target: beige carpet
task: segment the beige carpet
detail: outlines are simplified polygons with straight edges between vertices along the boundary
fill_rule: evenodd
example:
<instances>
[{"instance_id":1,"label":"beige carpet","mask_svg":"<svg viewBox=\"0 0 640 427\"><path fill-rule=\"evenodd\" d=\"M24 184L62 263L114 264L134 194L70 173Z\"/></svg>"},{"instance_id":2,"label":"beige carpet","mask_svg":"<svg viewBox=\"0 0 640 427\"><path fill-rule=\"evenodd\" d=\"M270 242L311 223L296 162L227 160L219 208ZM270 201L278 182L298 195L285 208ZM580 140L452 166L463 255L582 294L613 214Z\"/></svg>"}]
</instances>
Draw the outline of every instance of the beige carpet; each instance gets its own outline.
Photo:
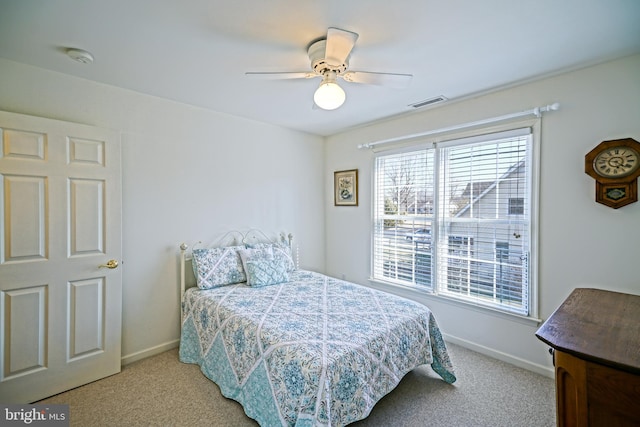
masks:
<instances>
[{"instance_id":1,"label":"beige carpet","mask_svg":"<svg viewBox=\"0 0 640 427\"><path fill-rule=\"evenodd\" d=\"M375 406L369 417L351 425L355 427L368 426L427 426L548 427L555 426L554 380L490 358L453 344L448 344L458 379L454 385L446 384L426 365L409 373L394 390ZM38 402L56 404L61 403L70 404L70 421L73 426L257 426L256 422L248 418L239 404L222 396L217 386L203 376L197 366L179 363L176 349L126 366L121 373Z\"/></svg>"}]
</instances>

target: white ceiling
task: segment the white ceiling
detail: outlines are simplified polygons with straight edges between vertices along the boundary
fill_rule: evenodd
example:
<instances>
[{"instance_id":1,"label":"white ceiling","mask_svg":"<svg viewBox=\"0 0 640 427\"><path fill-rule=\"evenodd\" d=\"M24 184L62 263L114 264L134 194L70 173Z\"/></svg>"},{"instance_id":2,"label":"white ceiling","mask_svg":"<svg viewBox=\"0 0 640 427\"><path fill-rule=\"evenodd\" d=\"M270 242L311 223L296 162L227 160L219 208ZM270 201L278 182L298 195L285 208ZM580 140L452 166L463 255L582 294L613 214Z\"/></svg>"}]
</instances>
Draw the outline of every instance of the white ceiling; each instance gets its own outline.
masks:
<instances>
[{"instance_id":1,"label":"white ceiling","mask_svg":"<svg viewBox=\"0 0 640 427\"><path fill-rule=\"evenodd\" d=\"M407 105L441 95L452 100L496 89L503 86L640 52L640 0L395 0L224 0L0 0L0 57L176 101L320 135L328 135L378 119L414 110ZM350 58L350 70L414 74L410 87L402 90L339 81L348 96L343 107L331 112L313 108L312 96L321 80L253 80L243 74L247 71L308 71L310 66L306 51L309 43L325 35L329 26L356 32L360 36ZM65 55L66 47L86 49L96 58L89 66L75 62Z\"/></svg>"}]
</instances>

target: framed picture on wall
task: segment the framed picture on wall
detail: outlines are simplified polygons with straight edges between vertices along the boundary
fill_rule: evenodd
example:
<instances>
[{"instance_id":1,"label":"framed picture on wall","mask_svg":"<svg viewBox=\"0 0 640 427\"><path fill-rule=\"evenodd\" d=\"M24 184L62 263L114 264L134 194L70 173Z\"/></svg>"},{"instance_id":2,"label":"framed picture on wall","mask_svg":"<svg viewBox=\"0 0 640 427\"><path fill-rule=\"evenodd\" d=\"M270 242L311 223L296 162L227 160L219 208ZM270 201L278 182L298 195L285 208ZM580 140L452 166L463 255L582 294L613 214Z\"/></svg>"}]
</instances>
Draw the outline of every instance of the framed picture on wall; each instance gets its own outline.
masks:
<instances>
[{"instance_id":1,"label":"framed picture on wall","mask_svg":"<svg viewBox=\"0 0 640 427\"><path fill-rule=\"evenodd\" d=\"M338 171L334 172L334 206L358 206L358 172L357 168L352 170Z\"/></svg>"}]
</instances>

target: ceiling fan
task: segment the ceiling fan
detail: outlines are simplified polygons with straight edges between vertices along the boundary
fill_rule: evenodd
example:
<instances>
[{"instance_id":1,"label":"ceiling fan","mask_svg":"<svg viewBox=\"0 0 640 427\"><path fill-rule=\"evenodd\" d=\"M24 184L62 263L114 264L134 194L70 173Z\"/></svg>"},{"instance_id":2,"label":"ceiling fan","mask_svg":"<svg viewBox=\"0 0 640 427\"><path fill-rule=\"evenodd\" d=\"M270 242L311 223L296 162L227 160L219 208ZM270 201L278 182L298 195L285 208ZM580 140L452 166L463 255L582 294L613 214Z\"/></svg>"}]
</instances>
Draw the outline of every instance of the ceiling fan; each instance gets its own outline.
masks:
<instances>
[{"instance_id":1,"label":"ceiling fan","mask_svg":"<svg viewBox=\"0 0 640 427\"><path fill-rule=\"evenodd\" d=\"M348 71L350 54L358 37L357 33L336 28L330 26L326 37L312 43L308 49L308 55L311 62L311 71L293 72L245 72L247 76L269 79L292 79L321 77L322 81L314 96L314 101L317 106L326 110L332 110L341 106L346 98L345 92L337 83L337 79L340 78L348 82L388 86L395 88L406 88L413 77L409 74L403 74L357 71Z\"/></svg>"}]
</instances>

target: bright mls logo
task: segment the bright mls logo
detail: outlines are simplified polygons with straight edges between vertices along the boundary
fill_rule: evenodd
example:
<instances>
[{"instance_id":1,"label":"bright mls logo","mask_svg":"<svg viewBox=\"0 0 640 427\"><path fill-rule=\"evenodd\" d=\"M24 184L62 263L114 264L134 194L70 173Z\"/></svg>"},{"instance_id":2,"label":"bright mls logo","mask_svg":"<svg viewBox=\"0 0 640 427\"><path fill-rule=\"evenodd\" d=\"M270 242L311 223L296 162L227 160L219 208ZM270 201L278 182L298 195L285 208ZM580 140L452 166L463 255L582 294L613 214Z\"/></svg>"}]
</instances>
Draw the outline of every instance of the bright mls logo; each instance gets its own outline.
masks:
<instances>
[{"instance_id":1,"label":"bright mls logo","mask_svg":"<svg viewBox=\"0 0 640 427\"><path fill-rule=\"evenodd\" d=\"M69 426L69 405L22 405L18 404L6 405L0 404L0 421L2 426L16 426L20 425L45 426Z\"/></svg>"}]
</instances>

